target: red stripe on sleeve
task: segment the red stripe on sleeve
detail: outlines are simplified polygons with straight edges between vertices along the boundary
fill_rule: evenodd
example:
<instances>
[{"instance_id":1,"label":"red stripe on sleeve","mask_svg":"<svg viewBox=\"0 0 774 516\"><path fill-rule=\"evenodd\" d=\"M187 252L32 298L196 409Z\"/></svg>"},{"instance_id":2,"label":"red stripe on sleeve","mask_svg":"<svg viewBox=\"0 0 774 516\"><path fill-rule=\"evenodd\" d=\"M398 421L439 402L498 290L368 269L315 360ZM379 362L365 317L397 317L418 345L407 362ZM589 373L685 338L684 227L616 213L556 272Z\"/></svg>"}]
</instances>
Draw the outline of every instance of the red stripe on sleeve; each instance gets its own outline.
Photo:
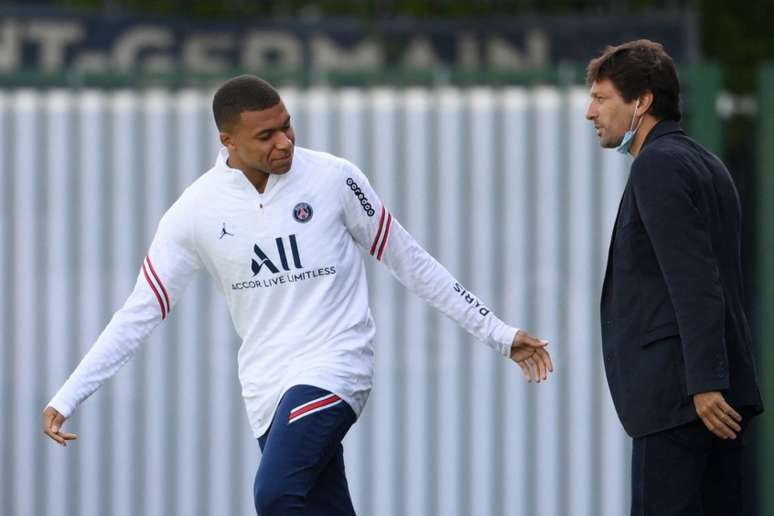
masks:
<instances>
[{"instance_id":1,"label":"red stripe on sleeve","mask_svg":"<svg viewBox=\"0 0 774 516\"><path fill-rule=\"evenodd\" d=\"M162 320L164 320L166 315L164 305L160 296L148 273L144 262L142 268L143 273L148 284L156 297L160 307L162 316Z\"/></svg>"},{"instance_id":2,"label":"red stripe on sleeve","mask_svg":"<svg viewBox=\"0 0 774 516\"><path fill-rule=\"evenodd\" d=\"M392 218L391 214L389 214L386 226L384 237L381 244L377 258L378 261L381 261L385 249L389 238L391 226Z\"/></svg>"},{"instance_id":3,"label":"red stripe on sleeve","mask_svg":"<svg viewBox=\"0 0 774 516\"><path fill-rule=\"evenodd\" d=\"M377 233L370 250L370 255L374 255L375 251L380 238L383 226L385 215L385 208L383 204L381 211L380 221Z\"/></svg>"},{"instance_id":4,"label":"red stripe on sleeve","mask_svg":"<svg viewBox=\"0 0 774 516\"><path fill-rule=\"evenodd\" d=\"M166 290L164 286L156 272L148 255L146 258L151 271L158 284L163 292L166 303L166 310L168 314L171 310L170 301Z\"/></svg>"}]
</instances>

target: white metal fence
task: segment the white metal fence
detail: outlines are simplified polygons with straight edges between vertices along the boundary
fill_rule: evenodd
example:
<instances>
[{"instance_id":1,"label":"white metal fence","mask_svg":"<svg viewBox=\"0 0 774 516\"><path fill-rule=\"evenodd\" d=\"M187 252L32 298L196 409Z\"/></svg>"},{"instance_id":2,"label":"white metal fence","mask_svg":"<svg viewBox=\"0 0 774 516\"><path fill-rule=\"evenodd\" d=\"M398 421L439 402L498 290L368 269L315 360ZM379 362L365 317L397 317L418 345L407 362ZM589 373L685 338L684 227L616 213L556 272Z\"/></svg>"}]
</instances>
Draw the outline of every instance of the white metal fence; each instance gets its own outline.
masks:
<instances>
[{"instance_id":1,"label":"white metal fence","mask_svg":"<svg viewBox=\"0 0 774 516\"><path fill-rule=\"evenodd\" d=\"M619 516L627 512L629 446L612 408L601 365L598 323L598 299L611 227L628 168L625 157L599 150L591 126L583 117L588 97L585 89L289 90L281 92L294 119L299 145L340 154L360 165L397 218L423 245L507 321L551 340L557 371L547 384L525 385L519 370L406 292L386 271L369 264L372 307L378 325L375 387L366 410L345 441L346 461L354 503L360 515L394 516ZM237 341L225 305L204 275L189 288L169 323L160 327L131 363L80 408L67 427L82 437L65 450L42 437L40 411L129 293L159 217L185 187L212 164L218 146L207 91L81 92L0 91L0 328L0 514L18 516L253 515L252 481L260 454L244 416L236 372Z\"/></svg>"}]
</instances>

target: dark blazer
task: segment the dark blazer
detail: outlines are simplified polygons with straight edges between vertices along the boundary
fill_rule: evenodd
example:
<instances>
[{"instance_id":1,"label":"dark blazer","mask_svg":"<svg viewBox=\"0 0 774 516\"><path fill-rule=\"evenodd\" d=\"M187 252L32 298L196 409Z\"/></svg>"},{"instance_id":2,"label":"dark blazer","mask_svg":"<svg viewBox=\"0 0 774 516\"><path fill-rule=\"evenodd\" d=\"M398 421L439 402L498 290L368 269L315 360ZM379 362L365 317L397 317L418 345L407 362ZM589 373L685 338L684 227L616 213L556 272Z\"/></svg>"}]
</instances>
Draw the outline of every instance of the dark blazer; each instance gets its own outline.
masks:
<instances>
[{"instance_id":1,"label":"dark blazer","mask_svg":"<svg viewBox=\"0 0 774 516\"><path fill-rule=\"evenodd\" d=\"M611 394L623 426L631 436L638 437L684 424L697 418L691 395L709 391L721 391L731 406L754 414L762 410L749 327L743 307L741 259L741 210L737 190L724 163L683 133L677 121L661 121L652 129L631 168L614 227L601 299L603 358Z\"/></svg>"}]
</instances>

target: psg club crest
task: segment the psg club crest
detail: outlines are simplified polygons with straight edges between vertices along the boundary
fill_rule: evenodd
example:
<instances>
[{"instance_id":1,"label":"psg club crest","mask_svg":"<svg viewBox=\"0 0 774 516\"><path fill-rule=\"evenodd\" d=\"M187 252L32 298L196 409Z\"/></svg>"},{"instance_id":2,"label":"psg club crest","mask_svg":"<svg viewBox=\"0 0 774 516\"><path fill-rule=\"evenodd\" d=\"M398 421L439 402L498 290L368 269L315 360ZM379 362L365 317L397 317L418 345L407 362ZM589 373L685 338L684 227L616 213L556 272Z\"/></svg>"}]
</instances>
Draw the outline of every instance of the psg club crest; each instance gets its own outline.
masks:
<instances>
[{"instance_id":1,"label":"psg club crest","mask_svg":"<svg viewBox=\"0 0 774 516\"><path fill-rule=\"evenodd\" d=\"M307 203L301 202L294 207L293 212L293 216L296 221L302 223L306 223L312 218L313 214L313 210L311 206Z\"/></svg>"}]
</instances>

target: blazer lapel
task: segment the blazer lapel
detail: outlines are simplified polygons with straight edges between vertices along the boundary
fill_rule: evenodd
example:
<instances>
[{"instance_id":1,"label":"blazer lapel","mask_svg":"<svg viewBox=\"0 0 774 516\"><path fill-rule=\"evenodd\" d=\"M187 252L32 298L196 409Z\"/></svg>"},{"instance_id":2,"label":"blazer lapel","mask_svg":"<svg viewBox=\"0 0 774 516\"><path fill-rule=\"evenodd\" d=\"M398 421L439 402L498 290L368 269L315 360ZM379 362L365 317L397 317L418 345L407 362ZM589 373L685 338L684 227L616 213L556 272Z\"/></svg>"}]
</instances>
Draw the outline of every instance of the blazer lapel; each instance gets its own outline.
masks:
<instances>
[{"instance_id":1,"label":"blazer lapel","mask_svg":"<svg viewBox=\"0 0 774 516\"><path fill-rule=\"evenodd\" d=\"M612 281L613 255L614 245L624 200L630 187L628 180L619 203L616 218L614 224L609 246L608 255L602 289L600 302L601 308L601 321L603 325L607 322L606 298L607 298L609 288Z\"/></svg>"}]
</instances>

